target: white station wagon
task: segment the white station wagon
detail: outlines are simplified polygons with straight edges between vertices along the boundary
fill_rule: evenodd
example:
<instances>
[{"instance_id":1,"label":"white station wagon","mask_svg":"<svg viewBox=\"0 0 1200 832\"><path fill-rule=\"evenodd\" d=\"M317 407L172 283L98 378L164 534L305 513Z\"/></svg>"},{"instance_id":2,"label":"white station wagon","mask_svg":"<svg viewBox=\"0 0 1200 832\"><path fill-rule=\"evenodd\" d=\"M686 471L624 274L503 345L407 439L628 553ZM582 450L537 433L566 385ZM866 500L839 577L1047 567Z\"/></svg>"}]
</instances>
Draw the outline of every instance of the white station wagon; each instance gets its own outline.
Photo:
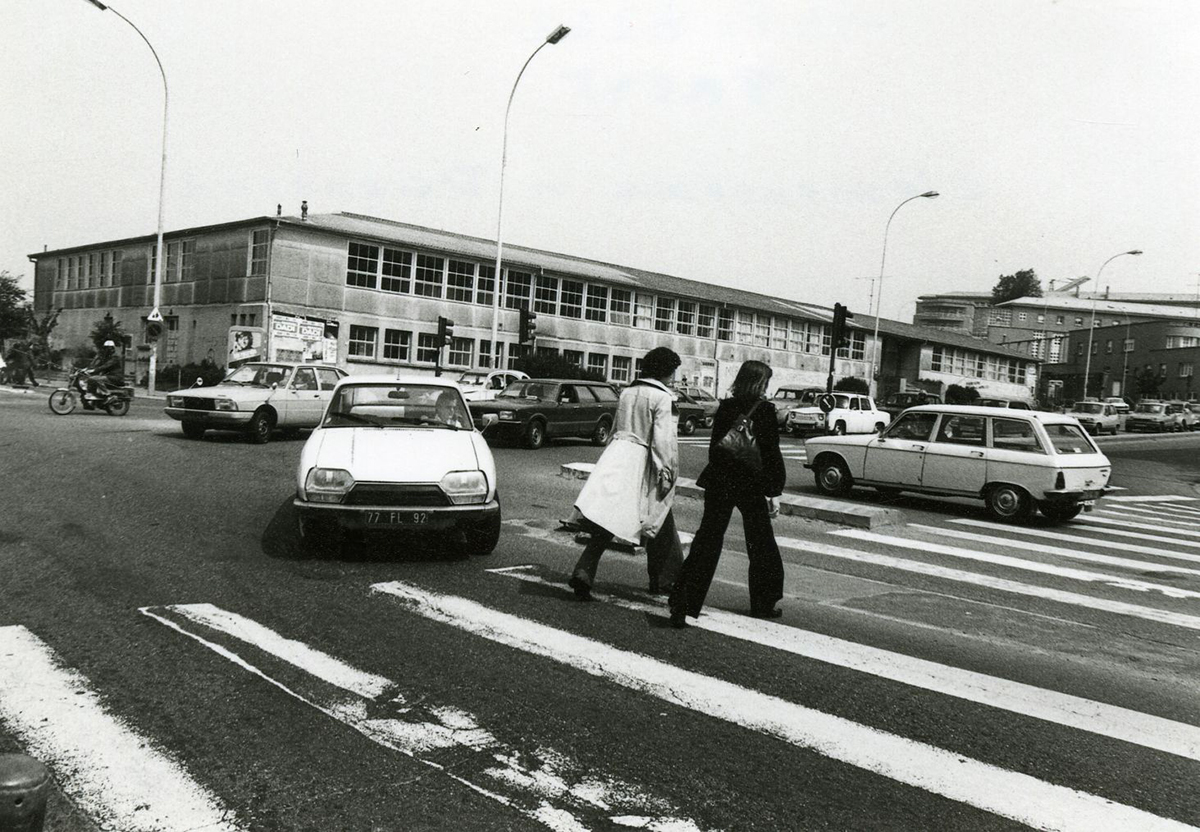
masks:
<instances>
[{"instance_id":1,"label":"white station wagon","mask_svg":"<svg viewBox=\"0 0 1200 832\"><path fill-rule=\"evenodd\" d=\"M1057 523L1073 518L1109 491L1110 463L1075 419L1063 414L964 406L930 405L908 409L880 435L815 437L806 442L807 468L813 469L818 490L829 495L843 495L854 485L871 486L885 492L907 491L937 495L981 498L994 518L1010 522L1030 517L1035 508Z\"/></svg>"},{"instance_id":2,"label":"white station wagon","mask_svg":"<svg viewBox=\"0 0 1200 832\"><path fill-rule=\"evenodd\" d=\"M344 531L460 532L468 552L480 555L490 554L498 542L502 523L495 464L489 447L474 426L461 392L453 381L427 377L410 378L351 376L339 383L321 422L304 445L296 475L296 499L302 538L332 541Z\"/></svg>"}]
</instances>

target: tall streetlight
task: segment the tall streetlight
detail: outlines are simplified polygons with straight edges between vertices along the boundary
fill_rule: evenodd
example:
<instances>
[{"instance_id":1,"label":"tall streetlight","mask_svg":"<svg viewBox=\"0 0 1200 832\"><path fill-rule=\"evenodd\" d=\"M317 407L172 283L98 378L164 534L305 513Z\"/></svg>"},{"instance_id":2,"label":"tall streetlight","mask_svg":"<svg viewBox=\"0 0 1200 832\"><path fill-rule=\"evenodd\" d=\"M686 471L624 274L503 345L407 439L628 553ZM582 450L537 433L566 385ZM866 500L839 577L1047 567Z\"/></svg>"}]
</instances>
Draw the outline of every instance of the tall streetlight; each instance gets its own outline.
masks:
<instances>
[{"instance_id":1,"label":"tall streetlight","mask_svg":"<svg viewBox=\"0 0 1200 832\"><path fill-rule=\"evenodd\" d=\"M1093 294L1087 351L1085 361L1085 371L1083 379L1083 398L1087 399L1089 386L1090 367L1094 333L1096 312L1096 293ZM1100 276L1105 266L1114 259L1121 256L1130 255L1142 255L1142 250L1131 250L1114 255L1103 263L1097 273L1096 284L1097 290L1100 284Z\"/></svg>"},{"instance_id":2,"label":"tall streetlight","mask_svg":"<svg viewBox=\"0 0 1200 832\"><path fill-rule=\"evenodd\" d=\"M872 357L870 381L872 396L878 395L878 382L875 375L880 365L879 320L880 316L884 268L886 260L887 239L891 221L899 210L907 203L919 198L935 198L939 196L938 191L927 191L927 192L911 197L903 201L893 210L885 227L878 291L875 301L875 320L872 349Z\"/></svg>"},{"instance_id":3,"label":"tall streetlight","mask_svg":"<svg viewBox=\"0 0 1200 832\"><path fill-rule=\"evenodd\" d=\"M153 322L162 323L162 316L160 311L163 267L164 263L163 238L165 178L167 155L168 103L168 86L164 68L155 49L143 32L131 21L114 8L98 0L85 0L102 11L111 11L130 26L142 39L150 49L162 76L164 95L160 180L154 286L153 308L147 320ZM156 371L158 343L155 339L150 355L148 387L148 392L153 395L156 391Z\"/></svg>"},{"instance_id":4,"label":"tall streetlight","mask_svg":"<svg viewBox=\"0 0 1200 832\"><path fill-rule=\"evenodd\" d=\"M500 347L498 339L502 284L502 237L504 178L507 156L507 134L510 111L517 87L526 68L536 55L547 45L556 44L570 32L570 28L559 24L531 54L523 65L514 82L507 104L504 124L499 196L497 235L497 248L494 280L492 328L491 341L493 355L492 370L500 369Z\"/></svg>"}]
</instances>

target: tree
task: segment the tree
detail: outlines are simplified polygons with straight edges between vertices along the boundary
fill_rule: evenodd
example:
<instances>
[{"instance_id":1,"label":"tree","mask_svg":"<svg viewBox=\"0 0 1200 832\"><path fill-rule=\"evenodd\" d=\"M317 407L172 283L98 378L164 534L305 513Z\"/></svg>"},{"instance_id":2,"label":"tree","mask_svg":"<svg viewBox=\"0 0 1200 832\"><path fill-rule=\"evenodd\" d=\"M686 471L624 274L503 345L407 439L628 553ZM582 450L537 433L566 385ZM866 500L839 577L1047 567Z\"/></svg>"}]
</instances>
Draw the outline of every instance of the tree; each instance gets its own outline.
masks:
<instances>
[{"instance_id":1,"label":"tree","mask_svg":"<svg viewBox=\"0 0 1200 832\"><path fill-rule=\"evenodd\" d=\"M1148 367L1137 371L1134 375L1133 386L1138 398L1153 398L1158 395L1161 386L1165 379L1152 368Z\"/></svg>"},{"instance_id":2,"label":"tree","mask_svg":"<svg viewBox=\"0 0 1200 832\"><path fill-rule=\"evenodd\" d=\"M0 343L10 338L22 337L26 331L26 319L24 308L26 301L26 291L18 285L19 276L15 277L6 270L2 270L0 274Z\"/></svg>"},{"instance_id":3,"label":"tree","mask_svg":"<svg viewBox=\"0 0 1200 832\"><path fill-rule=\"evenodd\" d=\"M106 340L113 340L119 347L124 341L125 335L121 322L113 320L111 314L107 314L104 318L97 321L94 325L89 337L95 348L99 349Z\"/></svg>"},{"instance_id":4,"label":"tree","mask_svg":"<svg viewBox=\"0 0 1200 832\"><path fill-rule=\"evenodd\" d=\"M970 387L954 384L950 384L945 391L945 402L948 404L971 405L978 401L980 397L978 389Z\"/></svg>"},{"instance_id":5,"label":"tree","mask_svg":"<svg viewBox=\"0 0 1200 832\"><path fill-rule=\"evenodd\" d=\"M1033 269L1025 269L1010 275L1001 275L992 290L992 304L998 304L1023 297L1042 297L1043 293L1039 279Z\"/></svg>"},{"instance_id":6,"label":"tree","mask_svg":"<svg viewBox=\"0 0 1200 832\"><path fill-rule=\"evenodd\" d=\"M869 393L869 386L866 380L859 377L850 376L839 379L833 386L834 391L851 393L864 394Z\"/></svg>"},{"instance_id":7,"label":"tree","mask_svg":"<svg viewBox=\"0 0 1200 832\"><path fill-rule=\"evenodd\" d=\"M514 365L514 369L520 370L528 374L532 378L551 378L574 379L597 381L606 381L603 375L597 372L587 370L556 354L535 354L517 359Z\"/></svg>"}]
</instances>

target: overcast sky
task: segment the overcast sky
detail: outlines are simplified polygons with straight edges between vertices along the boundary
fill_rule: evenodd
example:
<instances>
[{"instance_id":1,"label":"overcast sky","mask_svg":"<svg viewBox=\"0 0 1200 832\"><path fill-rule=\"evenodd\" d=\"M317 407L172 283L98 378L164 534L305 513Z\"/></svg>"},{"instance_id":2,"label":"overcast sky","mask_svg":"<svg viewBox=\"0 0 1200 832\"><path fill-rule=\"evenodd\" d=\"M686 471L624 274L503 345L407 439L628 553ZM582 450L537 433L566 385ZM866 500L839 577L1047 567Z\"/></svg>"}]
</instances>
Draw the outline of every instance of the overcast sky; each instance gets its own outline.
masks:
<instances>
[{"instance_id":1,"label":"overcast sky","mask_svg":"<svg viewBox=\"0 0 1200 832\"><path fill-rule=\"evenodd\" d=\"M909 321L917 294L990 289L999 275L1033 267L1044 282L1093 274L1113 253L1141 247L1144 256L1118 258L1103 271L1114 291L1197 292L1200 263L1200 4L1191 0L911 0L746 2L550 2L362 0L119 0L114 6L141 28L163 59L171 91L165 212L167 230L283 212L356 212L495 239L504 105L521 64L558 23L573 27L568 38L539 52L520 82L511 116L505 197L505 241L828 305L838 301L865 313L889 215L902 200L933 188L943 196L904 205L890 227L882 305L884 315ZM0 269L31 276L30 252L155 232L163 91L152 55L129 25L83 0L1 0L0 29L5 35L0 78Z\"/></svg>"}]
</instances>

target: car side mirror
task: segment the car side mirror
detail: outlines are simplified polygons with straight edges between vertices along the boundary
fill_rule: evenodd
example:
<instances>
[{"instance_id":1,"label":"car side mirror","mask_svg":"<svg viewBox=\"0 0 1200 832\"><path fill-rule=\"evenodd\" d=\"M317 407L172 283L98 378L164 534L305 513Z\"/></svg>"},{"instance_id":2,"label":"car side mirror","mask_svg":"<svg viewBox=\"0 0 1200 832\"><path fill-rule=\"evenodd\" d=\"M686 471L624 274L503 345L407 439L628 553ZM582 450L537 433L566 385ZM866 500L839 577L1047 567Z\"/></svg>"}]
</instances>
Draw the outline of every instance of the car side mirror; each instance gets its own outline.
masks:
<instances>
[{"instance_id":1,"label":"car side mirror","mask_svg":"<svg viewBox=\"0 0 1200 832\"><path fill-rule=\"evenodd\" d=\"M275 391L278 387L278 382L272 382L271 385L271 389Z\"/></svg>"}]
</instances>

